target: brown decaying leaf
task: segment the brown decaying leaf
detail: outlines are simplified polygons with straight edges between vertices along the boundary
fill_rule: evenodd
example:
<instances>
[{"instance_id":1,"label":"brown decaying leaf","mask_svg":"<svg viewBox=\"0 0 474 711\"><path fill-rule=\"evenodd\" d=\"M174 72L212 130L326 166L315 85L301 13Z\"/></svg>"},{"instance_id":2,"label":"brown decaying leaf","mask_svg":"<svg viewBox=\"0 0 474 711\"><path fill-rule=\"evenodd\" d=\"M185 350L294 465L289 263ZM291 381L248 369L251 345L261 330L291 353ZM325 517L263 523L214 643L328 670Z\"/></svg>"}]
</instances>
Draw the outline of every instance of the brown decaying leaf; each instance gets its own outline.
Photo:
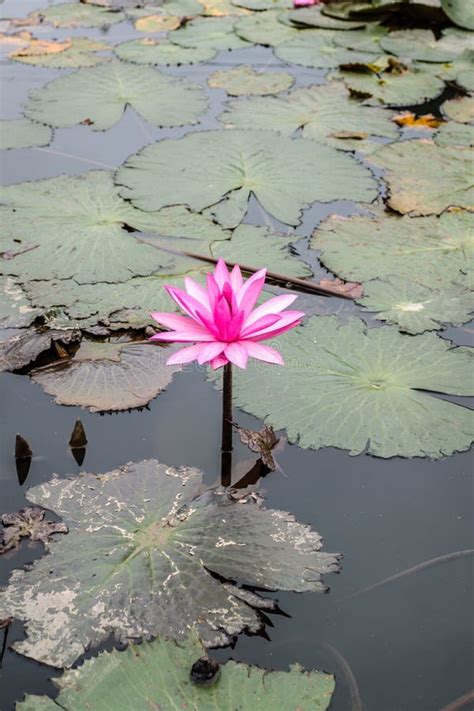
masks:
<instances>
[{"instance_id":1,"label":"brown decaying leaf","mask_svg":"<svg viewBox=\"0 0 474 711\"><path fill-rule=\"evenodd\" d=\"M68 528L64 523L60 523L44 520L46 511L38 507L28 507L16 513L3 514L1 518L4 528L0 545L0 555L15 548L19 545L22 538L29 538L30 541L41 542L46 546L51 535L55 533L68 533Z\"/></svg>"},{"instance_id":2,"label":"brown decaying leaf","mask_svg":"<svg viewBox=\"0 0 474 711\"><path fill-rule=\"evenodd\" d=\"M280 440L276 436L272 427L264 424L259 432L243 428L236 424L233 425L238 431L241 442L247 445L250 450L259 454L264 465L272 471L276 470L277 466L272 453L273 448L277 445Z\"/></svg>"},{"instance_id":3,"label":"brown decaying leaf","mask_svg":"<svg viewBox=\"0 0 474 711\"><path fill-rule=\"evenodd\" d=\"M165 32L175 30L180 26L181 22L180 18L172 15L156 14L143 17L136 20L134 26L137 31L146 32Z\"/></svg>"},{"instance_id":4,"label":"brown decaying leaf","mask_svg":"<svg viewBox=\"0 0 474 711\"><path fill-rule=\"evenodd\" d=\"M344 295L349 296L354 299L360 299L363 295L363 288L362 284L355 282L346 282L338 278L333 279L320 279L319 285L324 288L330 288L339 292Z\"/></svg>"},{"instance_id":5,"label":"brown decaying leaf","mask_svg":"<svg viewBox=\"0 0 474 711\"><path fill-rule=\"evenodd\" d=\"M13 34L0 33L0 46L6 45L14 47L17 49L21 47L25 47L30 41L32 37L31 33L27 31L20 31Z\"/></svg>"},{"instance_id":6,"label":"brown decaying leaf","mask_svg":"<svg viewBox=\"0 0 474 711\"><path fill-rule=\"evenodd\" d=\"M417 128L436 129L445 122L442 119L436 118L432 113L423 115L417 117L413 112L405 111L393 117L392 120L400 126Z\"/></svg>"},{"instance_id":7,"label":"brown decaying leaf","mask_svg":"<svg viewBox=\"0 0 474 711\"><path fill-rule=\"evenodd\" d=\"M27 46L13 52L8 56L13 59L19 57L36 56L41 55L56 54L64 51L68 49L72 46L71 40L58 41L42 40L32 39Z\"/></svg>"}]
</instances>

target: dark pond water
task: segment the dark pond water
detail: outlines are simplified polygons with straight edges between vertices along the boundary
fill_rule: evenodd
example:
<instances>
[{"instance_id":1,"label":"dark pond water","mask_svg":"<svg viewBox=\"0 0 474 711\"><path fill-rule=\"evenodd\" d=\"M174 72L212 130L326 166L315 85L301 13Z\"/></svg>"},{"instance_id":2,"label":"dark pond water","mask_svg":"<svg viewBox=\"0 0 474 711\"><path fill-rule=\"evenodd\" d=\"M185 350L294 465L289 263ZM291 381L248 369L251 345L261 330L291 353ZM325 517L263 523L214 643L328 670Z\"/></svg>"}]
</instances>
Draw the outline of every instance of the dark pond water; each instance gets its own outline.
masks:
<instances>
[{"instance_id":1,"label":"dark pond water","mask_svg":"<svg viewBox=\"0 0 474 711\"><path fill-rule=\"evenodd\" d=\"M287 444L277 457L282 470L268 475L261 484L269 507L285 509L323 534L327 551L341 551L344 555L342 574L326 576L329 594L277 594L281 614L271 614L263 636L240 636L234 648L212 652L219 661L229 657L273 669L285 669L293 662L337 674L332 711L436 711L474 687L472 556L433 566L367 592L353 593L424 561L473 547L472 514L472 457L464 453L439 461L391 459L387 461L365 456L353 457L331 448L312 453ZM192 465L202 469L209 486L219 482L220 397L198 369L189 368L146 410L102 416L70 407L58 406L25 375L0 374L1 429L0 434L0 511L15 511L25 506L25 488L49 479L54 471L61 477L81 471L104 472L124 463L154 457L172 465ZM142 146L164 136L182 136L188 129L157 130L144 122L129 109L118 125L106 132L92 132L86 127L58 130L50 148L8 151L1 158L2 181L12 183L99 168L113 169ZM50 679L60 673L20 656L7 648L0 673L0 711L10 711L25 692L55 694ZM29 90L59 76L59 72L4 62L2 118L17 118ZM249 63L277 67L277 61L270 51L261 48L221 54L209 65L163 71L187 76L200 83L219 65ZM26 436L35 454L26 484L19 486L13 455L15 433ZM332 212L349 214L357 209L349 203L334 203L309 209L295 234L308 235L320 220ZM43 547L23 544L18 552L1 557L0 586L5 584L12 569L34 560ZM66 445L77 416L83 421L89 442L83 466L77 466ZM301 300L303 309L312 313L336 312L343 315L357 309L347 301L306 296ZM192 130L215 128L226 94L214 90L208 119ZM251 454L236 440L234 455L234 480L252 466ZM46 3L8 0L2 5L4 16L22 15ZM137 35L129 25L120 24L105 34L113 44ZM323 73L291 67L299 85L322 81ZM469 343L473 325L449 330L444 334L459 344ZM255 202L246 220L286 228L268 219ZM97 35L101 33L82 30L44 31L40 36ZM241 425L257 429L261 423L238 410L234 417ZM16 623L9 630L8 645L25 634ZM311 257L317 273L325 273ZM298 244L305 257L305 240Z\"/></svg>"}]
</instances>

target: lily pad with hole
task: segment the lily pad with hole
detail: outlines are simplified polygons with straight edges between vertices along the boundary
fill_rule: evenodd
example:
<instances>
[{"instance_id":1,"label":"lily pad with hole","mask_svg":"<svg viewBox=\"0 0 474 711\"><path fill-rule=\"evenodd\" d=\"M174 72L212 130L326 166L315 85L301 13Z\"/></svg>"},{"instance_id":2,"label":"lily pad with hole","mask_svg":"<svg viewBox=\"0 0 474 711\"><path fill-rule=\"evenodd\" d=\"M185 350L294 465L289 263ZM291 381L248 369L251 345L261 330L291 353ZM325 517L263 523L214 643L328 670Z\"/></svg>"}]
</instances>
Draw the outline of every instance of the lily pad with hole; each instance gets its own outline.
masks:
<instances>
[{"instance_id":1,"label":"lily pad with hole","mask_svg":"<svg viewBox=\"0 0 474 711\"><path fill-rule=\"evenodd\" d=\"M385 322L397 324L400 330L414 335L429 330L437 330L446 324L459 325L470 320L474 309L474 296L466 284L444 285L442 281L431 283L421 273L420 277L425 283L399 277L393 277L386 280L375 280L364 283L364 296L357 302L369 310L377 312L377 318Z\"/></svg>"},{"instance_id":2,"label":"lily pad with hole","mask_svg":"<svg viewBox=\"0 0 474 711\"><path fill-rule=\"evenodd\" d=\"M3 187L0 194L3 235L0 248L4 239L10 250L13 239L17 246L16 256L0 261L0 272L9 275L16 275L19 281L62 279L73 278L79 283L112 282L126 281L133 277L151 274L173 263L172 256L138 241L129 230L153 228L153 217L138 210L121 198L109 172L91 171L85 174L71 177L64 176Z\"/></svg>"},{"instance_id":3,"label":"lily pad with hole","mask_svg":"<svg viewBox=\"0 0 474 711\"><path fill-rule=\"evenodd\" d=\"M243 65L231 69L221 70L215 72L209 76L208 83L211 88L220 88L225 89L228 94L233 96L250 95L263 95L276 94L290 88L296 79L287 72L271 72L267 71L261 72L256 71L250 66ZM268 120L267 123L263 128L268 128Z\"/></svg>"},{"instance_id":4,"label":"lily pad with hole","mask_svg":"<svg viewBox=\"0 0 474 711\"><path fill-rule=\"evenodd\" d=\"M35 13L42 21L53 25L56 27L95 27L99 28L115 24L121 22L126 19L125 14L118 10L100 6L81 3L62 3L52 5Z\"/></svg>"},{"instance_id":5,"label":"lily pad with hole","mask_svg":"<svg viewBox=\"0 0 474 711\"><path fill-rule=\"evenodd\" d=\"M259 129L270 128L284 135L290 136L300 129L303 137L317 140L344 149L351 136L361 139L375 135L387 138L395 139L399 133L391 120L390 113L383 109L363 106L359 101L353 98L345 87L339 81L328 84L296 89L287 95L279 98L254 98L244 102L236 101L229 101L227 110L219 117L224 124L244 129ZM347 146L351 151L353 147L352 142Z\"/></svg>"},{"instance_id":6,"label":"lily pad with hole","mask_svg":"<svg viewBox=\"0 0 474 711\"><path fill-rule=\"evenodd\" d=\"M474 30L474 6L471 2L464 0L441 0L441 5L446 14L452 22L461 27L470 30Z\"/></svg>"},{"instance_id":7,"label":"lily pad with hole","mask_svg":"<svg viewBox=\"0 0 474 711\"><path fill-rule=\"evenodd\" d=\"M449 118L459 123L466 123L464 124L474 123L474 96L463 96L445 101L441 106L442 113Z\"/></svg>"},{"instance_id":8,"label":"lily pad with hole","mask_svg":"<svg viewBox=\"0 0 474 711\"><path fill-rule=\"evenodd\" d=\"M27 117L55 127L71 127L88 119L93 130L107 130L120 120L127 106L131 106L144 119L157 126L179 126L197 122L198 118L207 108L207 100L202 89L196 85L184 80L169 77L150 67L140 67L122 62L111 62L97 67L81 69L72 74L60 77L46 86L32 92L25 110Z\"/></svg>"},{"instance_id":9,"label":"lily pad with hole","mask_svg":"<svg viewBox=\"0 0 474 711\"><path fill-rule=\"evenodd\" d=\"M465 348L454 349L449 342L429 333L416 336L403 335L394 327L367 328L358 317L343 322L335 316L316 316L290 334L285 334L277 339L286 365L282 369L256 367L252 363L243 374L236 373L234 384L235 403L244 410L260 418L277 430L286 428L290 442L297 442L300 447L318 449L326 445L348 450L352 456L363 452L385 458L396 456L437 458L468 449L474 437L474 413L466 408L431 394L472 395L472 354Z\"/></svg>"},{"instance_id":10,"label":"lily pad with hole","mask_svg":"<svg viewBox=\"0 0 474 711\"><path fill-rule=\"evenodd\" d=\"M380 39L380 45L384 50L401 58L408 58L425 62L443 63L452 61L460 53L453 50L452 46L444 47L442 39L438 41L432 31L427 29L405 29L391 32Z\"/></svg>"},{"instance_id":11,"label":"lily pad with hole","mask_svg":"<svg viewBox=\"0 0 474 711\"><path fill-rule=\"evenodd\" d=\"M211 247L211 254L216 258L222 257L225 261L234 262L256 268L265 267L269 270L293 277L307 277L313 275L310 267L290 252L289 245L296 240L294 235L287 236L276 234L266 227L250 225L241 225L233 232L231 240L216 242Z\"/></svg>"},{"instance_id":12,"label":"lily pad with hole","mask_svg":"<svg viewBox=\"0 0 474 711\"><path fill-rule=\"evenodd\" d=\"M188 23L180 29L172 33L169 38L172 43L185 47L204 48L218 50L227 50L244 48L249 46L248 42L235 34L234 29L236 19L229 17L206 17L202 18L197 18Z\"/></svg>"},{"instance_id":13,"label":"lily pad with hole","mask_svg":"<svg viewBox=\"0 0 474 711\"><path fill-rule=\"evenodd\" d=\"M262 12L255 13L239 19L235 25L235 33L240 37L249 42L273 47L298 37L298 30L279 21L280 12L271 10Z\"/></svg>"},{"instance_id":14,"label":"lily pad with hole","mask_svg":"<svg viewBox=\"0 0 474 711\"><path fill-rule=\"evenodd\" d=\"M37 45L30 44L27 48L18 51L10 55L11 58L21 63L58 69L67 68L92 67L105 61L109 61L110 57L97 54L111 49L106 43L82 37L73 37L67 42L70 45L59 51L45 51L42 41Z\"/></svg>"},{"instance_id":15,"label":"lily pad with hole","mask_svg":"<svg viewBox=\"0 0 474 711\"><path fill-rule=\"evenodd\" d=\"M176 469L153 460L129 464L103 475L85 474L69 479L57 478L27 491L27 500L55 512L69 528L69 534L49 544L48 555L34 562L28 570L14 570L7 587L0 595L0 616L18 618L25 622L28 638L14 645L17 652L57 667L70 666L87 648L101 643L112 635L122 641L166 635L184 640L193 629L207 647L223 645L244 629L256 632L262 625L257 609L274 609L275 602L240 587L236 582L222 582L222 578L262 589L304 591L325 591L321 575L338 569L338 555L321 552L321 537L307 526L297 523L290 513L265 508L251 495L235 501L224 491L203 491L201 472L191 468Z\"/></svg>"},{"instance_id":16,"label":"lily pad with hole","mask_svg":"<svg viewBox=\"0 0 474 711\"><path fill-rule=\"evenodd\" d=\"M66 361L32 371L31 378L49 394L54 396L56 404L86 407L92 412L123 410L145 406L171 382L174 373L181 370L181 366L167 366L166 361L173 349L157 347L150 343L104 343L83 341L75 355Z\"/></svg>"},{"instance_id":17,"label":"lily pad with hole","mask_svg":"<svg viewBox=\"0 0 474 711\"><path fill-rule=\"evenodd\" d=\"M334 68L344 64L360 62L371 62L372 55L365 53L349 50L335 44L334 39L337 32L326 30L305 30L299 32L295 38L279 45L274 50L277 57L288 63L316 68Z\"/></svg>"},{"instance_id":18,"label":"lily pad with hole","mask_svg":"<svg viewBox=\"0 0 474 711\"><path fill-rule=\"evenodd\" d=\"M472 157L464 150L456 146L440 147L428 140L409 140L384 146L369 157L370 162L385 170L384 177L389 189L389 207L403 214L421 215L438 214L448 208L457 207L474 209L474 187L472 181Z\"/></svg>"},{"instance_id":19,"label":"lily pad with hole","mask_svg":"<svg viewBox=\"0 0 474 711\"><path fill-rule=\"evenodd\" d=\"M198 659L206 659L206 651L194 634L178 644L171 640L161 639L139 645L131 645L124 651L106 651L87 661L79 669L68 671L53 683L61 690L55 702L65 711L75 711L80 708L96 707L96 711L105 711L105 707L97 707L98 700L104 700L117 711L142 711L155 705L162 711L172 711L177 708L193 711L211 711L217 709L238 709L242 711L267 711L273 708L297 709L301 711L325 711L329 706L335 687L334 676L323 672L306 671L298 665L291 666L289 671L270 671L230 660L218 667L217 677L207 689L191 682L190 670ZM49 708L41 704L51 702L47 697L26 696L25 700L16 705L17 711L36 711Z\"/></svg>"},{"instance_id":20,"label":"lily pad with hole","mask_svg":"<svg viewBox=\"0 0 474 711\"><path fill-rule=\"evenodd\" d=\"M37 147L41 147L49 145L53 136L53 132L50 127L24 119L14 119L12 120L5 120L0 122L0 150Z\"/></svg>"},{"instance_id":21,"label":"lily pad with hole","mask_svg":"<svg viewBox=\"0 0 474 711\"><path fill-rule=\"evenodd\" d=\"M355 95L365 99L368 105L407 106L421 104L440 95L445 87L444 82L432 73L416 69L405 69L401 68L394 70L389 67L380 70L375 66L362 66L340 71L337 76L343 80L346 85Z\"/></svg>"},{"instance_id":22,"label":"lily pad with hole","mask_svg":"<svg viewBox=\"0 0 474 711\"><path fill-rule=\"evenodd\" d=\"M192 133L178 140L166 139L147 147L136 155L129 158L117 172L116 181L121 187L121 195L140 209L152 211L169 205L184 204L197 211L221 203L213 210L219 222L225 227L235 227L241 222L247 210L248 199L252 193L266 211L281 221L291 225L298 224L303 209L315 201L328 202L339 199L370 201L376 197L375 183L368 170L352 158L331 148L306 139L292 140L269 131L217 131Z\"/></svg>"},{"instance_id":23,"label":"lily pad with hole","mask_svg":"<svg viewBox=\"0 0 474 711\"><path fill-rule=\"evenodd\" d=\"M182 47L167 41L160 41L149 38L144 39L132 40L116 46L114 52L121 59L136 64L161 65L175 66L185 64L192 64L208 61L216 56L217 50L206 47L191 48L193 47Z\"/></svg>"},{"instance_id":24,"label":"lily pad with hole","mask_svg":"<svg viewBox=\"0 0 474 711\"><path fill-rule=\"evenodd\" d=\"M365 282L373 279L394 277L416 281L420 278L428 279L435 287L442 280L443 284L459 283L473 278L474 241L472 231L472 216L464 211L445 212L439 217L412 218L408 216L380 216L375 218L360 216L345 218L335 215L321 223L314 233L310 244L312 248L321 251L320 259L327 268L345 280Z\"/></svg>"}]
</instances>

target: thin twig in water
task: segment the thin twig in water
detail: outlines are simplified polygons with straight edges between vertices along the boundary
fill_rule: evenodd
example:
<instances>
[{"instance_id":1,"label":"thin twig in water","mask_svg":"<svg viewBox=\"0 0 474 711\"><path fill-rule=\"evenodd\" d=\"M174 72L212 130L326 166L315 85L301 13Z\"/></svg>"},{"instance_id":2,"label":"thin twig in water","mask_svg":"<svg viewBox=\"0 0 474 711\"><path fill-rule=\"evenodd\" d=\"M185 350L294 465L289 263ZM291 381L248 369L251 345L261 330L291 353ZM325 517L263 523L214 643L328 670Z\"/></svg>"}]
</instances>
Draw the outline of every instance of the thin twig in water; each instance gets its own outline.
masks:
<instances>
[{"instance_id":1,"label":"thin twig in water","mask_svg":"<svg viewBox=\"0 0 474 711\"><path fill-rule=\"evenodd\" d=\"M322 642L320 646L330 652L330 653L336 660L347 683L350 695L351 703L351 711L364 711L364 708L356 680L351 668L343 655L328 642Z\"/></svg>"},{"instance_id":2,"label":"thin twig in water","mask_svg":"<svg viewBox=\"0 0 474 711\"><path fill-rule=\"evenodd\" d=\"M2 668L4 656L6 651L7 645L8 634L11 622L11 618L9 618L0 621L0 630L2 629L4 630L3 639L2 645L0 651L0 669Z\"/></svg>"},{"instance_id":3,"label":"thin twig in water","mask_svg":"<svg viewBox=\"0 0 474 711\"><path fill-rule=\"evenodd\" d=\"M457 551L425 561L417 565L402 571L394 575L384 579L372 585L357 591L343 598L343 600L348 600L360 595L374 590L406 576L439 564L442 563L474 555L474 549L467 549L465 550Z\"/></svg>"},{"instance_id":4,"label":"thin twig in water","mask_svg":"<svg viewBox=\"0 0 474 711\"><path fill-rule=\"evenodd\" d=\"M470 691L459 697L447 705L443 707L440 711L459 711L467 704L474 701L474 689Z\"/></svg>"},{"instance_id":5,"label":"thin twig in water","mask_svg":"<svg viewBox=\"0 0 474 711\"><path fill-rule=\"evenodd\" d=\"M33 147L32 150L40 151L61 157L73 159L82 162L108 169L109 170L115 170L117 166L112 166L101 162L67 153L61 151L55 150L49 148Z\"/></svg>"}]
</instances>

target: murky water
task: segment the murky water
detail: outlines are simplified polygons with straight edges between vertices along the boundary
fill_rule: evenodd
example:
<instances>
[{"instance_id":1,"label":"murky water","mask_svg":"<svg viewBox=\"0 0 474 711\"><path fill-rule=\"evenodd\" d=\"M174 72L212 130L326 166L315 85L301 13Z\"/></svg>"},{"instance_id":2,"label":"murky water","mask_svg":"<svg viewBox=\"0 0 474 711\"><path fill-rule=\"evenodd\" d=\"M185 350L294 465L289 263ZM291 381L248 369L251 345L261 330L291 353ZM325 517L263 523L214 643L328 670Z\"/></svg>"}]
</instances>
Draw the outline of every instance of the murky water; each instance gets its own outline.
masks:
<instances>
[{"instance_id":1,"label":"murky water","mask_svg":"<svg viewBox=\"0 0 474 711\"><path fill-rule=\"evenodd\" d=\"M270 614L264 636L240 636L234 649L217 650L212 655L221 660L229 657L273 669L285 669L294 662L336 673L336 691L331 709L339 711L436 711L474 686L472 556L446 562L352 597L355 592L424 561L472 547L472 457L464 453L439 461L393 459L386 461L366 456L352 457L331 447L315 453L287 445L277 457L282 470L268 475L262 484L268 506L287 510L323 534L326 550L344 552L342 573L325 577L331 589L328 595L276 593L282 614ZM202 469L209 486L219 481L220 398L199 370L190 368L176 377L169 389L142 411L102 416L75 408L59 406L25 375L0 374L0 400L3 414L0 435L0 511L15 511L25 506L24 489L49 479L53 472L63 476L83 470L102 473L124 463L154 457L172 465L192 465ZM129 108L120 122L109 131L96 133L85 127L57 130L49 148L4 152L1 161L2 181L7 184L100 168L113 169L141 147L162 137L185 135L189 128L160 130L148 125ZM7 650L0 674L0 710L10 711L25 692L55 694L49 678L59 673ZM63 73L6 62L3 68L2 118L18 118L28 92ZM270 50L260 48L222 53L210 64L162 70L203 84L208 74L219 66L251 62L263 66L279 66ZM13 455L15 433L26 436L35 454L26 484L19 486ZM320 220L332 212L351 214L358 208L345 202L316 206L305 212L303 223L294 232L308 236ZM0 558L0 585L5 585L10 571L40 556L42 547L23 544L18 551ZM310 313L353 313L358 307L345 301L303 295L300 306ZM79 468L66 446L77 416L83 421L89 443L84 463ZM215 128L226 94L214 90L206 120L192 130ZM2 6L3 16L22 16L46 3L8 0ZM249 451L235 441L234 479L253 465ZM124 22L104 34L112 44L140 35ZM290 67L299 85L322 82L323 72ZM444 335L460 344L470 343L473 326L447 330ZM43 27L40 36L104 35L87 29L56 31ZM259 421L237 410L234 417L242 426L259 428ZM254 202L246 220L262 225L262 212ZM9 629L8 644L24 635L16 623ZM311 252L311 263L318 275L325 273ZM305 259L308 254L303 240L297 245ZM272 220L268 223L286 232L286 227Z\"/></svg>"}]
</instances>

